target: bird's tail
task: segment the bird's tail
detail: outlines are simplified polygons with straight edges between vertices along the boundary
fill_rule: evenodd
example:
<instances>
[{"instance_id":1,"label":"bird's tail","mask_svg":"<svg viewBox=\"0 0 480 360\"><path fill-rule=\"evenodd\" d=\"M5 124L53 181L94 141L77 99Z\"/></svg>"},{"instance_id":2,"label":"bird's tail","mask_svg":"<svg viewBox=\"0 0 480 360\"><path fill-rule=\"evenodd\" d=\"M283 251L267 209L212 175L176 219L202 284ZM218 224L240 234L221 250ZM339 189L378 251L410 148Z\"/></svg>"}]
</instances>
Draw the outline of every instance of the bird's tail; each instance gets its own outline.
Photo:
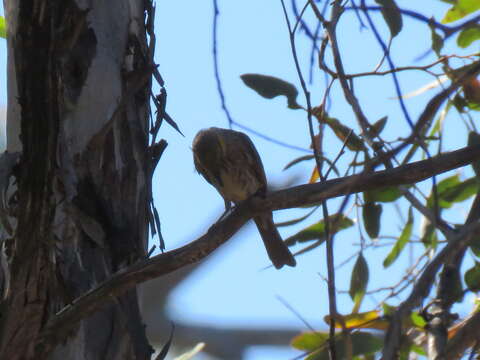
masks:
<instances>
[{"instance_id":1,"label":"bird's tail","mask_svg":"<svg viewBox=\"0 0 480 360\"><path fill-rule=\"evenodd\" d=\"M283 241L273 221L273 217L272 213L268 213L255 217L254 219L263 241L269 257L276 269L278 269L285 265L292 266L292 267L296 265L296 261L286 244Z\"/></svg>"}]
</instances>

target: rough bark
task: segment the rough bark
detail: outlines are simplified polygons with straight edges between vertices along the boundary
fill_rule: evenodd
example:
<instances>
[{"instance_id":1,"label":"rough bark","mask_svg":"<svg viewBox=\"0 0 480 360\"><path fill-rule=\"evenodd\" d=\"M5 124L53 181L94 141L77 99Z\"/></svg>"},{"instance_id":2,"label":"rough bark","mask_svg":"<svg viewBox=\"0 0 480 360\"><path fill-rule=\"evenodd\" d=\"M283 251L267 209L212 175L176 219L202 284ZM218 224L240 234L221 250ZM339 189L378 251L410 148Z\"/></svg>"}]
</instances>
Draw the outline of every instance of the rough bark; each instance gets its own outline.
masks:
<instances>
[{"instance_id":1,"label":"rough bark","mask_svg":"<svg viewBox=\"0 0 480 360\"><path fill-rule=\"evenodd\" d=\"M16 191L10 199L9 208L13 229L5 243L10 279L4 302L1 329L1 357L7 359L148 359L151 353L139 312L136 290L130 290L111 304L80 322L59 347L44 343L37 347L38 337L45 325L60 309L119 270L145 257L148 227L149 176L148 125L151 67L147 49L144 12L149 3L141 0L92 1L80 0L5 0L8 28L9 84L8 151L23 151L15 171Z\"/></svg>"}]
</instances>

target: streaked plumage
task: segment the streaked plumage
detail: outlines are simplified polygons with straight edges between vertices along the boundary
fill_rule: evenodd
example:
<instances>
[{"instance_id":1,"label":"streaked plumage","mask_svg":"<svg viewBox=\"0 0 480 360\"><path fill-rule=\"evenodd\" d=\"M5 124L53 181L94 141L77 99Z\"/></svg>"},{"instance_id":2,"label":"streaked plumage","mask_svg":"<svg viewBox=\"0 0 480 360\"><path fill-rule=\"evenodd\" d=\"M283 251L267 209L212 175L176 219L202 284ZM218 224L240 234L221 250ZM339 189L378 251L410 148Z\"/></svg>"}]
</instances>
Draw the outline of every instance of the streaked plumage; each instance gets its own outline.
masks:
<instances>
[{"instance_id":1,"label":"streaked plumage","mask_svg":"<svg viewBox=\"0 0 480 360\"><path fill-rule=\"evenodd\" d=\"M230 202L238 203L255 194L261 196L265 194L267 187L266 177L260 157L249 137L243 133L231 130L212 127L208 129L201 130L196 136L193 142L194 163L197 170L208 182L214 186L224 199L226 209L230 208ZM255 222L263 240L269 257L276 268L280 268L284 265L295 266L296 261L281 238L273 222L272 212L260 215L254 218Z\"/></svg>"}]
</instances>

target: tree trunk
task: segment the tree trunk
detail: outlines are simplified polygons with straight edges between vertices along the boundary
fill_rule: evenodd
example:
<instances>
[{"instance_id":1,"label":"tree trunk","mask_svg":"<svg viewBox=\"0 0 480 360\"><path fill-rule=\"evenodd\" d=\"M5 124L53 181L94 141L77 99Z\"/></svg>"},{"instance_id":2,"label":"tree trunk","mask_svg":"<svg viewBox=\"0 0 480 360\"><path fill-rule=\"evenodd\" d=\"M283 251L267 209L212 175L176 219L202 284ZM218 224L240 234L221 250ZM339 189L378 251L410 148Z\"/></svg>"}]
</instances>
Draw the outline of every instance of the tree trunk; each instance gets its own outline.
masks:
<instances>
[{"instance_id":1,"label":"tree trunk","mask_svg":"<svg viewBox=\"0 0 480 360\"><path fill-rule=\"evenodd\" d=\"M111 305L80 322L71 334L58 334L59 344L40 342L43 328L56 313L115 272L145 257L147 247L151 171L148 143L148 130L151 64L149 50L146 43L145 12L151 10L149 1L139 0L92 1L80 0L4 0L8 27L8 152L21 151L20 160L13 173L16 188L11 190L7 210L12 228L4 242L9 282L4 284L0 357L4 359L146 359L151 357L151 348L147 341L139 310L136 290L114 299Z\"/></svg>"}]
</instances>

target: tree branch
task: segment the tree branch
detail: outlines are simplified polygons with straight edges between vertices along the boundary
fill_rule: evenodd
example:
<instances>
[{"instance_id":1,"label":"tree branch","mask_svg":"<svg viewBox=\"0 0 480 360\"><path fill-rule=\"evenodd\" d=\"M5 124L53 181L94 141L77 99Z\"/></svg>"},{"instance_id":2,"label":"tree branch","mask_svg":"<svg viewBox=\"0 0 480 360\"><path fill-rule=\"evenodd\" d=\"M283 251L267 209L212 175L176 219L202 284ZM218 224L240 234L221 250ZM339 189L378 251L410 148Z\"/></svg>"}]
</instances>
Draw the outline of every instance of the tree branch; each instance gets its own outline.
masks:
<instances>
[{"instance_id":1,"label":"tree branch","mask_svg":"<svg viewBox=\"0 0 480 360\"><path fill-rule=\"evenodd\" d=\"M423 299L425 299L429 292L437 274L443 264L456 256L464 247L468 245L472 238L477 235L480 230L480 222L475 222L470 225L464 226L459 232L435 257L428 265L420 276L407 299L402 302L392 317L385 339L382 360L392 360L396 359L401 345L401 340L402 322L414 308L418 306ZM444 359L450 359L448 356Z\"/></svg>"},{"instance_id":2,"label":"tree branch","mask_svg":"<svg viewBox=\"0 0 480 360\"><path fill-rule=\"evenodd\" d=\"M50 320L37 340L37 355L49 353L59 341L63 340L68 334L80 321L106 305L116 297L124 293L138 284L172 272L185 266L202 260L230 238L253 216L264 211L284 209L316 204L327 199L388 186L392 186L412 184L426 179L438 174L464 166L480 158L480 145L474 145L428 159L412 163L388 170L350 176L331 180L321 183L302 185L268 194L264 199L252 198L235 207L231 213L212 226L205 235L185 246L139 262L117 273L96 288L79 297ZM451 247L450 243L444 249Z\"/></svg>"},{"instance_id":3,"label":"tree branch","mask_svg":"<svg viewBox=\"0 0 480 360\"><path fill-rule=\"evenodd\" d=\"M457 359L461 358L467 349L475 345L475 342L478 341L478 334L480 330L480 312L476 311L469 317L463 321L463 325L461 327L454 336L450 339L446 348L445 359Z\"/></svg>"}]
</instances>

